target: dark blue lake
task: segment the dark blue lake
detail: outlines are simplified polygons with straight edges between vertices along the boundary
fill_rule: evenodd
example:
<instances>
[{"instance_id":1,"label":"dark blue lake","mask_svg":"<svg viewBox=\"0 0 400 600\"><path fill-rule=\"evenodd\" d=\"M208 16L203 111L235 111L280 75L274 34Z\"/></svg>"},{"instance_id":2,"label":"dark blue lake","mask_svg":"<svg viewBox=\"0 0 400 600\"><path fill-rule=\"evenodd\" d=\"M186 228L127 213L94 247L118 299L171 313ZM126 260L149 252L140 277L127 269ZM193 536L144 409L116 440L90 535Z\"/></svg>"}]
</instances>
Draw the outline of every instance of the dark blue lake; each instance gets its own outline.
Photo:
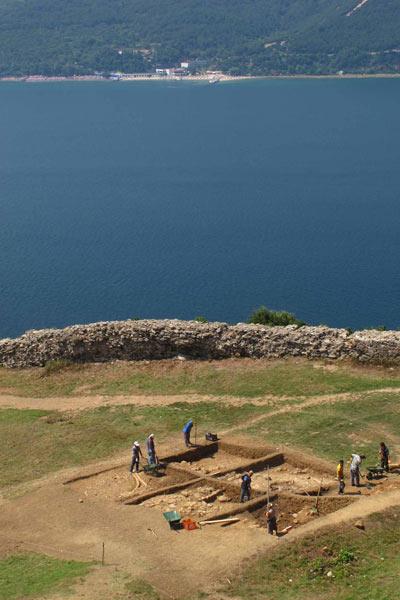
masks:
<instances>
[{"instance_id":1,"label":"dark blue lake","mask_svg":"<svg viewBox=\"0 0 400 600\"><path fill-rule=\"evenodd\" d=\"M288 310L310 323L357 327L376 325L400 326L400 80L268 80L212 85L201 83L1 83L0 97L0 337L17 335L27 329L132 317L167 317L192 318L201 314L211 320L242 321L260 304Z\"/></svg>"}]
</instances>

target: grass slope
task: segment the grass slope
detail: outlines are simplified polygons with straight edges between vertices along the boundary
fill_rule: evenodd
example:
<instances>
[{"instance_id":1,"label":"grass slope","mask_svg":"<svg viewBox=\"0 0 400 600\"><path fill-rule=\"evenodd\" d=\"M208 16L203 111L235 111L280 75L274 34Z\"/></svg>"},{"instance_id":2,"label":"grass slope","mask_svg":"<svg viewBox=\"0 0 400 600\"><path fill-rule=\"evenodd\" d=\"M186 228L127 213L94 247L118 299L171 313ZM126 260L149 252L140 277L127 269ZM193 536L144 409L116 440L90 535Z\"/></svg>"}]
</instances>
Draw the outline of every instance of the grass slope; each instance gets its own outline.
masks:
<instances>
[{"instance_id":1,"label":"grass slope","mask_svg":"<svg viewBox=\"0 0 400 600\"><path fill-rule=\"evenodd\" d=\"M195 418L202 433L212 427L218 430L240 422L245 423L248 417L262 412L266 408L247 405L234 407L212 403L203 403L195 404L177 403L166 407L149 407L137 408L133 406L108 407L80 412L69 416L61 413L32 410L22 410L6 409L0 410L0 488L38 478L48 473L64 467L83 464L93 460L101 460L122 449L126 449L127 463L129 462L131 445L135 439L143 440L152 431L159 441L167 440L170 436L179 436L183 425L189 417Z\"/></svg>"},{"instance_id":2,"label":"grass slope","mask_svg":"<svg viewBox=\"0 0 400 600\"><path fill-rule=\"evenodd\" d=\"M31 598L54 592L65 592L67 588L79 578L85 576L91 568L89 564L80 562L59 560L38 554L21 554L7 557L0 560L0 600L16 600L24 598Z\"/></svg>"},{"instance_id":3,"label":"grass slope","mask_svg":"<svg viewBox=\"0 0 400 600\"><path fill-rule=\"evenodd\" d=\"M367 463L373 465L377 463L377 457L380 441L385 440L391 450L392 458L400 458L400 415L399 406L400 394L381 394L377 393L354 401L341 401L330 404L323 404L305 409L300 412L290 412L269 417L246 431L260 440L302 448L320 457L335 460L342 458L348 459L351 453L357 450L367 456Z\"/></svg>"},{"instance_id":4,"label":"grass slope","mask_svg":"<svg viewBox=\"0 0 400 600\"><path fill-rule=\"evenodd\" d=\"M284 361L276 362L244 360L226 360L228 361L198 362L161 361L146 363L127 363L96 365L67 365L63 363L50 363L47 368L18 370L0 368L0 391L26 397L41 397L101 394L109 395L122 394L150 394L181 395L192 393L251 398L272 394L278 396L304 396L370 390L386 387L400 387L400 370L368 370L361 368L300 361Z\"/></svg>"},{"instance_id":5,"label":"grass slope","mask_svg":"<svg viewBox=\"0 0 400 600\"><path fill-rule=\"evenodd\" d=\"M301 447L328 459L347 458L355 448L367 454L369 462L375 463L378 441L385 438L393 454L400 456L400 439L397 434L400 428L399 392L383 393L378 389L399 386L398 372L389 370L367 371L343 366L332 371L303 362L287 362L266 363L259 361L200 363L167 362L138 365L90 365L84 368L50 369L47 376L45 370L13 371L0 370L2 388L25 395L50 396L54 394L91 393L146 394L150 393L182 395L182 401L166 406L143 406L127 405L96 408L71 414L54 411L0 409L0 488L34 479L61 468L103 459L125 448L128 462L130 447L134 439L143 440L152 431L160 441L179 437L182 425L188 417L195 418L200 436L207 430L221 431L233 426L261 441ZM292 411L304 396L329 395L342 392L357 394L355 401L338 399L334 402L305 408L298 412ZM265 394L274 394L264 405L256 405L246 401L237 406L224 402L224 395L253 398ZM195 403L185 403L185 393L196 392L219 397ZM269 416L272 411L290 406L291 412ZM266 417L251 426L249 420L257 416ZM374 394L363 395L364 391L378 390Z\"/></svg>"},{"instance_id":6,"label":"grass slope","mask_svg":"<svg viewBox=\"0 0 400 600\"><path fill-rule=\"evenodd\" d=\"M306 600L393 600L399 597L398 579L400 572L400 557L398 551L398 542L400 534L400 508L380 514L371 515L365 522L366 528L365 532L344 524L341 531L327 531L287 545L282 539L282 546L271 555L263 556L246 568L232 584L223 589L224 598L256 600L296 600L300 598Z\"/></svg>"}]
</instances>

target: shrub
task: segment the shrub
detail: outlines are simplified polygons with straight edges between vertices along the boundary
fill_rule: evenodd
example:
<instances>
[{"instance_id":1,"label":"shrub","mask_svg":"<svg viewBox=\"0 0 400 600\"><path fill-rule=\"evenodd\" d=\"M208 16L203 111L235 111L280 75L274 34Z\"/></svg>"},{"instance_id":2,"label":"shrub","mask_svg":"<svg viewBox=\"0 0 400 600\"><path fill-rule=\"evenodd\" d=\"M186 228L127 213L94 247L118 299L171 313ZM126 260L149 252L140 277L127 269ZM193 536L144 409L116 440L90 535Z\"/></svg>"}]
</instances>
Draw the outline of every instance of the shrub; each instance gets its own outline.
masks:
<instances>
[{"instance_id":1,"label":"shrub","mask_svg":"<svg viewBox=\"0 0 400 600\"><path fill-rule=\"evenodd\" d=\"M272 326L281 326L294 325L301 326L306 324L295 317L295 315L285 311L274 311L269 309L264 306L261 306L253 312L249 318L248 323L256 324L260 324Z\"/></svg>"},{"instance_id":2,"label":"shrub","mask_svg":"<svg viewBox=\"0 0 400 600\"><path fill-rule=\"evenodd\" d=\"M208 321L205 317L201 316L196 316L198 317L195 317L194 321L201 323L208 323Z\"/></svg>"},{"instance_id":3,"label":"shrub","mask_svg":"<svg viewBox=\"0 0 400 600\"><path fill-rule=\"evenodd\" d=\"M339 553L335 561L337 565L345 565L350 563L354 561L356 558L353 551L350 549L346 548L342 548Z\"/></svg>"}]
</instances>

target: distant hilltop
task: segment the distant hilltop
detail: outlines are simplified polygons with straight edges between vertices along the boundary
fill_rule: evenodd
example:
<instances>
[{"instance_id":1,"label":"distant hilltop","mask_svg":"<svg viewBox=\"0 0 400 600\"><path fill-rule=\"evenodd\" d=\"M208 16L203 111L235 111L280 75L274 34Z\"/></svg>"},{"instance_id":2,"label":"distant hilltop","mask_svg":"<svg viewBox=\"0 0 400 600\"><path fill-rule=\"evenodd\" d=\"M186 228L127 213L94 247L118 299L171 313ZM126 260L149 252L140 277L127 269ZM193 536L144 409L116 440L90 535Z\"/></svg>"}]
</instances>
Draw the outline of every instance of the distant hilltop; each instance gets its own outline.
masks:
<instances>
[{"instance_id":1,"label":"distant hilltop","mask_svg":"<svg viewBox=\"0 0 400 600\"><path fill-rule=\"evenodd\" d=\"M345 329L338 329L321 326L300 326L294 325L274 327L252 324L203 323L196 321L168 320L127 320L123 321L100 322L84 325L76 325L60 329L30 330L18 338L0 340L0 365L7 367L26 367L43 366L52 361L59 360L79 363L90 362L107 362L115 360L145 360L167 359L177 357L191 359L220 359L236 357L267 358L302 357L313 359L351 359L362 363L400 365L400 332L369 330L350 332Z\"/></svg>"},{"instance_id":2,"label":"distant hilltop","mask_svg":"<svg viewBox=\"0 0 400 600\"><path fill-rule=\"evenodd\" d=\"M50 76L91 75L109 73L146 73L181 68L193 73L215 69L231 75L277 75L355 73L395 73L400 71L400 13L398 0L290 0L253 0L249 3L238 0L184 0L133 0L126 2L114 0L20 0L0 3L0 77L37 75Z\"/></svg>"}]
</instances>

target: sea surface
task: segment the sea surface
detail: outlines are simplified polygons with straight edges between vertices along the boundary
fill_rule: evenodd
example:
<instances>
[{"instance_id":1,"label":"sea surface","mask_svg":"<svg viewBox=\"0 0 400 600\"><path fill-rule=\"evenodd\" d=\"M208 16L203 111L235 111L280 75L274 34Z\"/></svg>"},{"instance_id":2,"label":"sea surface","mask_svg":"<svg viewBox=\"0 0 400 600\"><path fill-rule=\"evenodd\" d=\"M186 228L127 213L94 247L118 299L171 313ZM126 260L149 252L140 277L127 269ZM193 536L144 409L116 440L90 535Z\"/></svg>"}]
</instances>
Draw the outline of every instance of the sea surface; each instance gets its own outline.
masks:
<instances>
[{"instance_id":1,"label":"sea surface","mask_svg":"<svg viewBox=\"0 0 400 600\"><path fill-rule=\"evenodd\" d=\"M17 335L28 329L64 326L68 324L138 317L191 319L201 314L210 320L241 322L259 305L288 310L310 323L357 328L381 325L400 327L400 80L257 80L211 85L201 82L122 82L0 83L0 337Z\"/></svg>"}]
</instances>

